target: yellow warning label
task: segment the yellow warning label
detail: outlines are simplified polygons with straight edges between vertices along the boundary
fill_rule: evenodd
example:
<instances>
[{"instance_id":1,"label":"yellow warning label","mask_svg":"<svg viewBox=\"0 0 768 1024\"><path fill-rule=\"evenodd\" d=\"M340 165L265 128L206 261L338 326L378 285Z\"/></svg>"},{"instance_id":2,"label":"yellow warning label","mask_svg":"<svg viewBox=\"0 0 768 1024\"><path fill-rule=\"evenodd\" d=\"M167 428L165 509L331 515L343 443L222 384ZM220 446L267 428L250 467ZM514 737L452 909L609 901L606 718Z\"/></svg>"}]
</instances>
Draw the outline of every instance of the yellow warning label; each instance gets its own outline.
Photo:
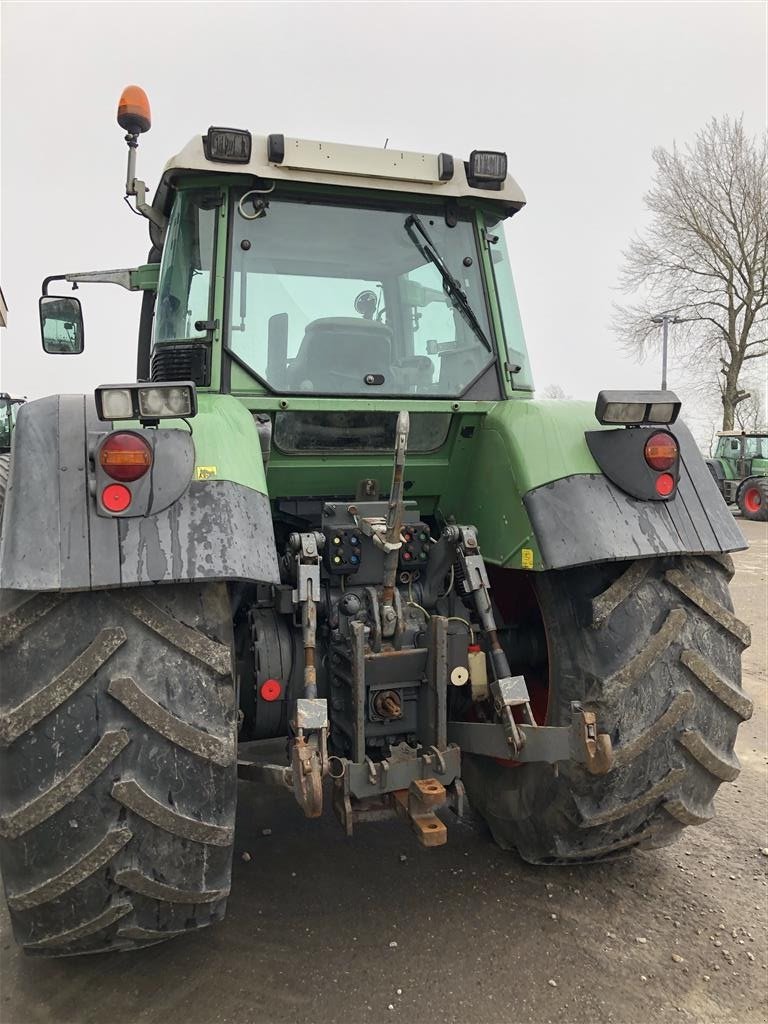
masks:
<instances>
[{"instance_id":1,"label":"yellow warning label","mask_svg":"<svg viewBox=\"0 0 768 1024\"><path fill-rule=\"evenodd\" d=\"M532 549L523 548L521 554L521 563L523 569L533 569L534 563L534 553Z\"/></svg>"},{"instance_id":2,"label":"yellow warning label","mask_svg":"<svg viewBox=\"0 0 768 1024\"><path fill-rule=\"evenodd\" d=\"M206 480L215 477L217 473L217 466L197 466L195 469L195 479L200 480Z\"/></svg>"}]
</instances>

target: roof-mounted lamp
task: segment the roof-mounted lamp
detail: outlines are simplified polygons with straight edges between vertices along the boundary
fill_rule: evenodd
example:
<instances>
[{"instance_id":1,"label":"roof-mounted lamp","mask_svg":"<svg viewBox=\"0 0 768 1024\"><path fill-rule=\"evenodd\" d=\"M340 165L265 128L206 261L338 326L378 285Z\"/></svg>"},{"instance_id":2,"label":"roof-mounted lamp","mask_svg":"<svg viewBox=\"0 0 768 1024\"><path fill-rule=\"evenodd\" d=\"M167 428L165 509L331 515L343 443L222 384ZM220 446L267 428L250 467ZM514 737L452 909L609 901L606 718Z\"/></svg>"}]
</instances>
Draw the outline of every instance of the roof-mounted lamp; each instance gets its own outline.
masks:
<instances>
[{"instance_id":1,"label":"roof-mounted lamp","mask_svg":"<svg viewBox=\"0 0 768 1024\"><path fill-rule=\"evenodd\" d=\"M140 135L151 129L151 111L147 96L143 89L135 85L128 85L122 92L118 105L117 122L126 132L125 140L128 147L128 160L126 178L126 201L132 196L136 197L135 210L162 228L166 219L146 201L147 188L145 183L136 177L136 153Z\"/></svg>"}]
</instances>

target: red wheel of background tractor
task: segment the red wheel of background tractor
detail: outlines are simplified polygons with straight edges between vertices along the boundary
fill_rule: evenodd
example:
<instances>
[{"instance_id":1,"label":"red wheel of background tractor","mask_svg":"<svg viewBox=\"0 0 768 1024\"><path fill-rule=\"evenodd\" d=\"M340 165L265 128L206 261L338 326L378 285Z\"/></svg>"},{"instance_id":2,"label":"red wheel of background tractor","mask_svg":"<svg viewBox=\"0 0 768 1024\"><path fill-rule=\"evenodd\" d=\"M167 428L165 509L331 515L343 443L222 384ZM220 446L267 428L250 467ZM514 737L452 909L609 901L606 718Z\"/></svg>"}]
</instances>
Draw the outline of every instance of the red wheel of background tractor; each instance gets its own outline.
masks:
<instances>
[{"instance_id":1,"label":"red wheel of background tractor","mask_svg":"<svg viewBox=\"0 0 768 1024\"><path fill-rule=\"evenodd\" d=\"M768 521L768 480L761 478L753 478L745 482L740 489L737 499L738 505L743 516L748 519L755 521Z\"/></svg>"}]
</instances>

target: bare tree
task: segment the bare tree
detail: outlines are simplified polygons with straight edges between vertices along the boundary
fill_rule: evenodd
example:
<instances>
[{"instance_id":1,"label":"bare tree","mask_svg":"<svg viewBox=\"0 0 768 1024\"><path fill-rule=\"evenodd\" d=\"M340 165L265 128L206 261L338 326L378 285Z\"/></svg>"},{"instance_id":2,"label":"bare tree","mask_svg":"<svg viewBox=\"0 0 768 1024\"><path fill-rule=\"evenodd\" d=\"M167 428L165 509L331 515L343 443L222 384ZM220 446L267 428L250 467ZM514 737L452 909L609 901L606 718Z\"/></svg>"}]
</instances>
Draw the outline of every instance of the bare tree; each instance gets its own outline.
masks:
<instances>
[{"instance_id":1,"label":"bare tree","mask_svg":"<svg viewBox=\"0 0 768 1024\"><path fill-rule=\"evenodd\" d=\"M712 119L685 150L657 148L652 154L656 168L652 187L644 201L653 218L647 230L633 239L624 254L621 290L639 295L635 304L615 307L614 327L624 348L640 355L659 348L660 330L651 318L664 312L677 317L680 322L670 330L670 348L676 358L676 365L695 382L716 381L720 391L723 430L733 430L737 407L751 396L742 386L742 372L757 367L751 360L764 360L768 351L768 134L752 140L745 134L742 119Z\"/></svg>"},{"instance_id":2,"label":"bare tree","mask_svg":"<svg viewBox=\"0 0 768 1024\"><path fill-rule=\"evenodd\" d=\"M748 391L748 397L739 403L735 410L736 425L738 429L748 433L756 432L762 428L765 422L765 405L764 405L766 381L748 377L744 384Z\"/></svg>"}]
</instances>

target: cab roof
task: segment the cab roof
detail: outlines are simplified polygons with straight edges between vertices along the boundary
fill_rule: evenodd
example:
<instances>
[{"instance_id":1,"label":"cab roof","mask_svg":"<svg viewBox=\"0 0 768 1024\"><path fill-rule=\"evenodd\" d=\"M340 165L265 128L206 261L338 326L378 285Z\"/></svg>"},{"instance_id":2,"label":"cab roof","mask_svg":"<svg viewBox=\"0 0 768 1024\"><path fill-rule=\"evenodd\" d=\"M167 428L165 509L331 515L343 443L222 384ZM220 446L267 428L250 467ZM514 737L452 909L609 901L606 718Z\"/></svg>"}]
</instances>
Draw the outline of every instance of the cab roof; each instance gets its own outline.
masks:
<instances>
[{"instance_id":1,"label":"cab roof","mask_svg":"<svg viewBox=\"0 0 768 1024\"><path fill-rule=\"evenodd\" d=\"M501 215L508 216L521 208L527 202L520 187L510 175L498 187L484 188L469 183L465 161L445 154L433 154L323 142L275 135L251 135L250 158L245 162L230 162L210 158L206 145L207 136L196 136L166 164L154 203L166 207L168 188L174 178L186 172L208 172L252 175L277 181L292 181L451 198L473 197L502 206Z\"/></svg>"}]
</instances>

